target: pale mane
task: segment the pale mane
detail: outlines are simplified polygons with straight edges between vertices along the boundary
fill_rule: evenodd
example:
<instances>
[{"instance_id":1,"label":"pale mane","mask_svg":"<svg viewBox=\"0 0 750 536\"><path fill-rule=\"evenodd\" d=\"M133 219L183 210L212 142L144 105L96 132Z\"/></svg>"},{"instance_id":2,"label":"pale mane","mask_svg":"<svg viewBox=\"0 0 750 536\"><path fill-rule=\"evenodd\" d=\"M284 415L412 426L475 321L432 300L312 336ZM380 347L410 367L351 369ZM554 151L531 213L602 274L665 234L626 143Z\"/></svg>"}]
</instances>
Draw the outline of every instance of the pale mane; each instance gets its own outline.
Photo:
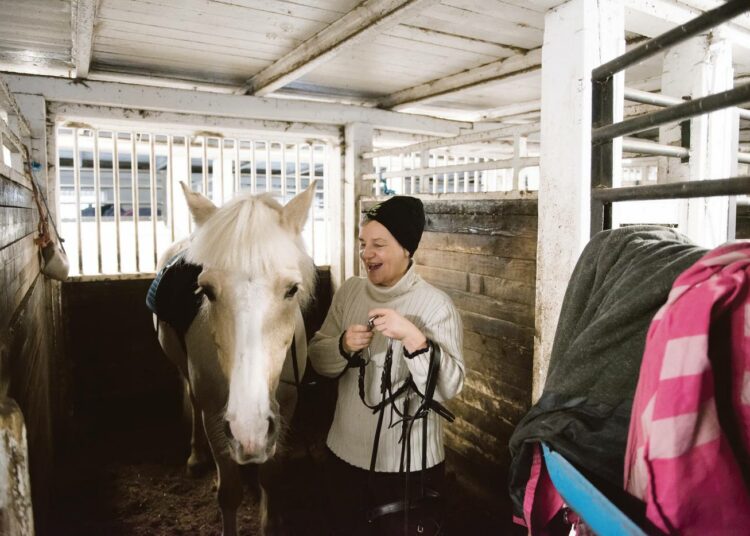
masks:
<instances>
[{"instance_id":1,"label":"pale mane","mask_svg":"<svg viewBox=\"0 0 750 536\"><path fill-rule=\"evenodd\" d=\"M187 251L187 260L203 266L242 274L249 278L276 276L283 273L298 272L302 279L300 303L304 305L310 298L314 289L315 271L313 262L305 250L302 238L294 235L280 224L281 205L268 194L254 196L246 194L233 199L219 209L201 226L194 233Z\"/></svg>"}]
</instances>

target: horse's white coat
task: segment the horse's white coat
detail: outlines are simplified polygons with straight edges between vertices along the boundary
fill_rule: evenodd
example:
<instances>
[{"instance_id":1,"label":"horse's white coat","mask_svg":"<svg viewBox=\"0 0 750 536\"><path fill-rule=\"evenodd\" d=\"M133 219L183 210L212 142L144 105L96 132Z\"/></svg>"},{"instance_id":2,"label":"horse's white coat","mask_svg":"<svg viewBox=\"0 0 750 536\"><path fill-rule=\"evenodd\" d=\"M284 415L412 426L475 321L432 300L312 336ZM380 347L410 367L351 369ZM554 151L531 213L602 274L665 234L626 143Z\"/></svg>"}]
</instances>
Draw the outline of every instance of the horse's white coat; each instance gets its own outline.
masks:
<instances>
[{"instance_id":1,"label":"horse's white coat","mask_svg":"<svg viewBox=\"0 0 750 536\"><path fill-rule=\"evenodd\" d=\"M219 497L225 534L236 533L236 510L242 498L242 484L236 464L263 463L274 455L283 417L289 419L292 411L287 406L296 402L296 391L290 394L287 383L278 388L295 331L304 343L304 328L300 311L310 300L314 287L314 266L300 237L314 194L314 184L283 207L269 196L239 196L219 209L201 195L182 186L197 227L191 238L173 245L164 255L159 265L183 250L187 260L203 267L197 281L205 296L200 311L185 334L184 350L175 331L163 322L159 322L159 338L163 348L188 381L194 413L192 450L188 465L196 466L206 457L200 453L200 431L204 429L219 471ZM297 351L306 346L298 342Z\"/></svg>"}]
</instances>

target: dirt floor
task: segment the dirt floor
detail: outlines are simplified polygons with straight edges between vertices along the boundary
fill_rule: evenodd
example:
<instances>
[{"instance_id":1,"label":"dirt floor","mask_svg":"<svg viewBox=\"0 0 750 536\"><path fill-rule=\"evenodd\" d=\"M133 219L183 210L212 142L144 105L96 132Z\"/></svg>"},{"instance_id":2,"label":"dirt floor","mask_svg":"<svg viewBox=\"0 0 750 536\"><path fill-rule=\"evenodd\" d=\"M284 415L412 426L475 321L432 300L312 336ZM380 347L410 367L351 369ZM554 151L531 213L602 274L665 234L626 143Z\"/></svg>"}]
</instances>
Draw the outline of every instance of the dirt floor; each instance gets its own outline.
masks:
<instances>
[{"instance_id":1,"label":"dirt floor","mask_svg":"<svg viewBox=\"0 0 750 536\"><path fill-rule=\"evenodd\" d=\"M188 440L185 429L178 422L144 418L136 422L122 422L120 427L98 426L74 437L66 454L58 467L52 512L44 532L55 535L151 536L156 535L220 535L221 521L215 497L215 473L212 469L199 478L188 477L185 470ZM283 503L286 521L291 534L324 535L328 533L320 489L319 465L311 461L322 458L322 435L310 443L292 435L288 439L289 453L284 464L285 480ZM519 534L515 530L478 506L471 498L462 493L449 471L449 495L447 499L447 534ZM258 497L249 489L238 517L241 534L258 534Z\"/></svg>"}]
</instances>

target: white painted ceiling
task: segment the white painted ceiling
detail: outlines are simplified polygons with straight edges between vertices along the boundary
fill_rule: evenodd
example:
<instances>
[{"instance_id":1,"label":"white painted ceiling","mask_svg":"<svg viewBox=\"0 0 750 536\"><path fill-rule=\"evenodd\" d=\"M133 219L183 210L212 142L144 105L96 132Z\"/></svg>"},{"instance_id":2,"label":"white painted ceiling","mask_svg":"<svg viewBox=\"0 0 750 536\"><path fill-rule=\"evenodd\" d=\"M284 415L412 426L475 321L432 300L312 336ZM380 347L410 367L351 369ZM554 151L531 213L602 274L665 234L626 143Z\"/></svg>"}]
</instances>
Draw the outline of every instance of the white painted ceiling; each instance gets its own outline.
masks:
<instances>
[{"instance_id":1,"label":"white painted ceiling","mask_svg":"<svg viewBox=\"0 0 750 536\"><path fill-rule=\"evenodd\" d=\"M87 6L95 8L88 78L240 93L250 79L362 5L359 0L0 0L0 71L76 77L73 40L79 29L75 13ZM545 12L563 2L556 0L418 0L419 8L380 25L363 39L344 42L333 52L267 95L272 98L305 98L377 106L393 94L526 53L542 46ZM540 70L533 68L513 76L401 104L399 110L464 120L501 119L510 115L532 119L540 97ZM679 19L719 5L720 0L625 0L628 40L653 36L673 26ZM733 28L738 42L735 55L737 75L750 74L750 15L735 20ZM625 73L628 86L659 90L660 58L656 58ZM365 4L398 5L400 1L371 0Z\"/></svg>"}]
</instances>

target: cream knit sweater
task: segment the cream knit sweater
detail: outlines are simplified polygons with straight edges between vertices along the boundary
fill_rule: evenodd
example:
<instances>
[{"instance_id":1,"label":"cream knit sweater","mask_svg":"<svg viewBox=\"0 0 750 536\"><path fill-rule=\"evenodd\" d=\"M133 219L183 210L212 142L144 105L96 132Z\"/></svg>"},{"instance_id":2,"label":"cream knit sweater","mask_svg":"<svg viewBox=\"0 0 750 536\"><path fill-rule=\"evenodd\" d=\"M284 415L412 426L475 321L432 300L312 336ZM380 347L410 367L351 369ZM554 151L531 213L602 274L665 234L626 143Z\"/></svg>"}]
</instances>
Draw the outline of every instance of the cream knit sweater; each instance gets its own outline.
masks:
<instances>
[{"instance_id":1,"label":"cream knit sweater","mask_svg":"<svg viewBox=\"0 0 750 536\"><path fill-rule=\"evenodd\" d=\"M386 288L374 286L367 278L354 277L347 280L335 295L324 324L311 341L308 352L313 367L322 375L334 377L343 371L347 363L338 350L339 337L352 324L367 324L367 312L374 308L391 308L409 320L442 350L434 399L443 402L460 393L464 378L464 365L462 355L462 326L460 318L449 297L423 280L416 272L413 264L395 286ZM358 389L359 368L350 368L339 380L336 410L326 444L341 459L354 466L368 470L378 417L360 401ZM389 425L398 421L398 416L386 408L379 444L376 471L398 472L401 450L401 424ZM420 392L424 391L430 356L430 351L406 360L400 341L393 340L392 386L395 392L410 372ZM381 401L380 381L388 340L376 331L370 347L372 360L366 368L365 385L366 399L371 406ZM444 461L442 418L431 411L428 418L427 435L427 468ZM411 470L421 470L422 424L417 421L411 430ZM418 407L419 398L412 394L410 414ZM401 397L398 408L404 404Z\"/></svg>"}]
</instances>

